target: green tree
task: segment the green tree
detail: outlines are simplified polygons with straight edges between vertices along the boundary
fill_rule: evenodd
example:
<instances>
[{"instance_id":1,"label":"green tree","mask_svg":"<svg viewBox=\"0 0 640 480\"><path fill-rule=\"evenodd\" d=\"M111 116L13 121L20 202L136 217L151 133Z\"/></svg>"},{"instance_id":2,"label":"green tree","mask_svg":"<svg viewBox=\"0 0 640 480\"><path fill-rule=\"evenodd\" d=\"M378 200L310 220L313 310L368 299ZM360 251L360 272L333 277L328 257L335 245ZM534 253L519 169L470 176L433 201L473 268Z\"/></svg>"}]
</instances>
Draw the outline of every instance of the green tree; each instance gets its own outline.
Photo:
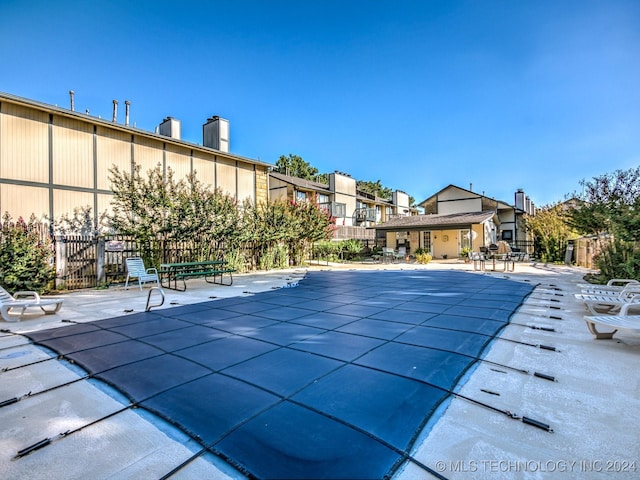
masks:
<instances>
[{"instance_id":1,"label":"green tree","mask_svg":"<svg viewBox=\"0 0 640 480\"><path fill-rule=\"evenodd\" d=\"M327 173L318 173L320 174L316 175L315 180L316 182L321 183L327 185L329 184L329 174Z\"/></svg>"},{"instance_id":2,"label":"green tree","mask_svg":"<svg viewBox=\"0 0 640 480\"><path fill-rule=\"evenodd\" d=\"M240 271L245 271L244 264L249 260L242 248L249 246L251 251L256 253L251 265L266 269L288 266L290 262L300 264L305 260L312 242L332 237L332 220L328 213L316 205L315 201L301 202L269 202L256 205L246 200L240 209L234 198L218 190L213 191L199 182L195 174L187 176L184 180L175 181L170 168L165 176L159 165L148 172L146 179L141 174L140 167L136 166L132 173L122 172L115 166L111 169L111 179L113 187L112 214L109 218L110 226L113 231L134 237L143 257L150 264L158 266L162 249L160 242L168 240L178 240L191 243L191 260L201 260L217 256L220 244L224 246L225 259Z\"/></svg>"},{"instance_id":3,"label":"green tree","mask_svg":"<svg viewBox=\"0 0 640 480\"><path fill-rule=\"evenodd\" d=\"M369 181L357 180L357 189L364 192L381 198L388 199L392 197L393 193L392 189L389 188L382 185L380 180L373 182Z\"/></svg>"},{"instance_id":4,"label":"green tree","mask_svg":"<svg viewBox=\"0 0 640 480\"><path fill-rule=\"evenodd\" d=\"M160 241L177 240L193 243L191 260L203 260L216 256L218 244L226 243L236 246L240 221L240 213L234 198L217 191L212 191L198 180L196 173L189 175L183 180L176 181L172 170L168 168L165 176L160 164L148 171L146 179L142 176L140 165L135 165L133 173L121 172L116 165L110 170L113 194L111 214L108 219L111 230L134 238L138 244L143 258L145 262L156 266L160 263L161 248Z\"/></svg>"},{"instance_id":5,"label":"green tree","mask_svg":"<svg viewBox=\"0 0 640 480\"><path fill-rule=\"evenodd\" d=\"M640 167L624 170L619 170L595 177L591 180L582 180L583 194L578 196L580 202L570 212L570 223L581 233L595 235L600 247L600 253L594 258L604 280L622 277L640 279Z\"/></svg>"},{"instance_id":6,"label":"green tree","mask_svg":"<svg viewBox=\"0 0 640 480\"><path fill-rule=\"evenodd\" d=\"M273 169L279 173L308 180L314 181L318 173L318 169L312 166L301 158L301 157L290 153L288 156L281 155L275 164L277 168Z\"/></svg>"},{"instance_id":7,"label":"green tree","mask_svg":"<svg viewBox=\"0 0 640 480\"><path fill-rule=\"evenodd\" d=\"M640 167L627 170L619 170L593 178L591 181L582 180L583 193L579 198L581 202L578 207L571 210L571 222L582 233L591 234L612 233L622 240L631 241L638 241L640 237L640 188Z\"/></svg>"},{"instance_id":8,"label":"green tree","mask_svg":"<svg viewBox=\"0 0 640 480\"><path fill-rule=\"evenodd\" d=\"M576 237L576 232L571 226L568 220L567 213L562 204L554 204L556 205L543 206L537 211L535 216L526 215L524 219L526 228L534 234L535 240L535 250L544 262L559 262L564 261L564 256L568 242L568 240Z\"/></svg>"}]
</instances>

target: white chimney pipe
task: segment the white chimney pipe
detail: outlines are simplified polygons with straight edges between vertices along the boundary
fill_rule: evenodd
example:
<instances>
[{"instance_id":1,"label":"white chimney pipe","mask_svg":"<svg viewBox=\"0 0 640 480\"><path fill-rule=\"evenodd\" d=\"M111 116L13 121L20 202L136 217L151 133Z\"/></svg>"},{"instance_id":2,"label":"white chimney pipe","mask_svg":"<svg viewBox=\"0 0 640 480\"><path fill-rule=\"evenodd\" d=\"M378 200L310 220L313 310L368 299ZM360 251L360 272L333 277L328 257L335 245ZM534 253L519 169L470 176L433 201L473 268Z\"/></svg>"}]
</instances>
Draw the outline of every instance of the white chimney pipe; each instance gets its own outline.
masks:
<instances>
[{"instance_id":1,"label":"white chimney pipe","mask_svg":"<svg viewBox=\"0 0 640 480\"><path fill-rule=\"evenodd\" d=\"M113 102L113 115L112 122L116 122L117 114L117 109L118 101L114 99Z\"/></svg>"},{"instance_id":2,"label":"white chimney pipe","mask_svg":"<svg viewBox=\"0 0 640 480\"><path fill-rule=\"evenodd\" d=\"M125 125L128 126L129 124L129 117L130 101L126 100L125 101Z\"/></svg>"},{"instance_id":3,"label":"white chimney pipe","mask_svg":"<svg viewBox=\"0 0 640 480\"><path fill-rule=\"evenodd\" d=\"M72 90L69 91L70 97L70 110L73 111L74 111L74 91Z\"/></svg>"}]
</instances>

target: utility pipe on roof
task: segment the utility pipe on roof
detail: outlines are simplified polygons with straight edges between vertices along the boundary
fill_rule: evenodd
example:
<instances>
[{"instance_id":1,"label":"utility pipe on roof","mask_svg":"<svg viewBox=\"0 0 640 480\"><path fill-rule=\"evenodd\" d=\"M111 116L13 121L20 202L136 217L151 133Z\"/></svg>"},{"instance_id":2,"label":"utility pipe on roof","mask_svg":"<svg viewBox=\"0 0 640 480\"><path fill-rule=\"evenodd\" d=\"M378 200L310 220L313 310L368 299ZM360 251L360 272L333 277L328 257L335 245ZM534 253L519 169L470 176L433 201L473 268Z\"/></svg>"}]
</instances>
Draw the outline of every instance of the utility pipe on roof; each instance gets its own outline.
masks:
<instances>
[{"instance_id":1,"label":"utility pipe on roof","mask_svg":"<svg viewBox=\"0 0 640 480\"><path fill-rule=\"evenodd\" d=\"M125 101L125 126L128 126L129 124L129 115L130 105L130 101L126 100Z\"/></svg>"},{"instance_id":2,"label":"utility pipe on roof","mask_svg":"<svg viewBox=\"0 0 640 480\"><path fill-rule=\"evenodd\" d=\"M117 109L118 101L114 99L113 102L113 113L112 122L116 122L117 114Z\"/></svg>"},{"instance_id":3,"label":"utility pipe on roof","mask_svg":"<svg viewBox=\"0 0 640 480\"><path fill-rule=\"evenodd\" d=\"M72 90L69 91L70 97L70 110L73 111L74 111L74 91Z\"/></svg>"}]
</instances>

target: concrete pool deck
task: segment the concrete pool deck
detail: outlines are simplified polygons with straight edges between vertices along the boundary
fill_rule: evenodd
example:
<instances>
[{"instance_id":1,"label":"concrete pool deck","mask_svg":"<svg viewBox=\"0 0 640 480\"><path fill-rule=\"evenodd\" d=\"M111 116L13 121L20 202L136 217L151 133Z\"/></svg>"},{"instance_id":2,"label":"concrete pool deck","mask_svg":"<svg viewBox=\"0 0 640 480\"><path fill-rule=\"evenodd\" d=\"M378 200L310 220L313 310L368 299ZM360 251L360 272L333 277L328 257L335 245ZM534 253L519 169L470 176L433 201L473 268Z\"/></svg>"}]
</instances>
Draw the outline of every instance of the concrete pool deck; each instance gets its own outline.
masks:
<instances>
[{"instance_id":1,"label":"concrete pool deck","mask_svg":"<svg viewBox=\"0 0 640 480\"><path fill-rule=\"evenodd\" d=\"M586 310L573 296L586 271L575 268L517 263L515 272L473 272L473 267L455 260L423 266L410 264L329 266L321 265L309 269L462 269L478 275L494 275L540 285L515 314L500 336L532 344L553 345L557 351L534 348L506 341L494 342L484 360L529 371L525 373L507 370L487 362L480 362L458 392L462 397L450 400L443 414L416 445L414 457L447 478L601 478L617 475L624 479L637 475L640 445L635 412L640 411L640 381L636 373L640 362L640 336L619 332L613 340L593 340L582 318ZM5 478L161 478L198 450L197 443L141 410L127 411L67 437L54 438L51 445L19 459L12 460L17 451L45 438L76 428L122 407L113 394L97 382L83 381L0 408L0 477ZM66 294L64 306L57 315L33 318L17 323L3 323L1 327L17 333L67 325L62 320L84 322L144 311L148 290L114 288ZM186 293L169 291L163 308L271 290L302 279L306 269L298 269L236 276L233 287L213 286L199 280L190 280ZM70 381L82 375L57 361L46 362L0 373L0 401ZM25 344L25 338L8 334L0 338L0 369L22 365L50 357L38 347ZM193 462L170 478L239 478L235 471L209 456ZM555 432L551 433L466 401L462 396L480 400L549 425ZM425 472L408 465L395 475L401 479L425 478ZM532 375L533 371L555 377L554 383ZM526 324L555 328L555 332L526 328Z\"/></svg>"}]
</instances>

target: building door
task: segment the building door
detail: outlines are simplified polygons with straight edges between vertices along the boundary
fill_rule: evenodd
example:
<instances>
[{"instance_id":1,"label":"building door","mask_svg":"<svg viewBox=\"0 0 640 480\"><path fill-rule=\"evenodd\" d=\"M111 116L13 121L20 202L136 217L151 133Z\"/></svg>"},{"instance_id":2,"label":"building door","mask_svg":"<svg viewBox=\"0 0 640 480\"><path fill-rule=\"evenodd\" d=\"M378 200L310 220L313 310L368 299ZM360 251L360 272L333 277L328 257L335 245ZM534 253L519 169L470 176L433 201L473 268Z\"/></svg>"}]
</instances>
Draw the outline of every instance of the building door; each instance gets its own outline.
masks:
<instances>
[{"instance_id":1,"label":"building door","mask_svg":"<svg viewBox=\"0 0 640 480\"><path fill-rule=\"evenodd\" d=\"M471 248L472 246L472 234L470 229L461 229L459 232L459 237L460 241L459 250L461 250L465 248Z\"/></svg>"},{"instance_id":2,"label":"building door","mask_svg":"<svg viewBox=\"0 0 640 480\"><path fill-rule=\"evenodd\" d=\"M431 238L431 231L423 231L422 240L422 248L429 252L432 256L433 255Z\"/></svg>"}]
</instances>

